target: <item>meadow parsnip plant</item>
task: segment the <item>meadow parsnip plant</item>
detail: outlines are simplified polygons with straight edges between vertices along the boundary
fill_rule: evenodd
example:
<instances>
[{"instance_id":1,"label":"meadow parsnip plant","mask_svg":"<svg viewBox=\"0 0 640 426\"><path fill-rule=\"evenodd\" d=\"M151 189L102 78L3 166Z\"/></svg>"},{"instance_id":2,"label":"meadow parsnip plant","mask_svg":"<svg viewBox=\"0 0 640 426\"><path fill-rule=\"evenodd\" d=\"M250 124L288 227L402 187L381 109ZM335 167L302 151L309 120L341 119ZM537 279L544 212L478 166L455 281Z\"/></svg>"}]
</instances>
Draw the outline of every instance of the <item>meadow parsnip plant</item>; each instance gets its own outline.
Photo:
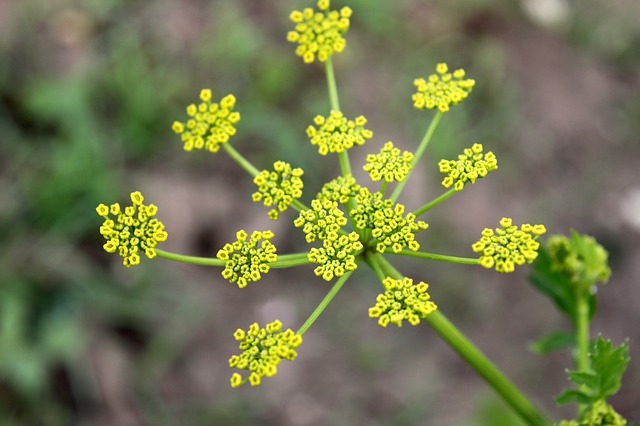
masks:
<instances>
[{"instance_id":1,"label":"meadow parsnip plant","mask_svg":"<svg viewBox=\"0 0 640 426\"><path fill-rule=\"evenodd\" d=\"M437 164L442 175L443 194L410 212L398 199L433 138L439 123L471 94L476 83L463 69L450 70L447 64L438 62L433 73L414 79L413 107L430 115L431 121L414 152L401 151L389 140L378 153L370 153L362 167L373 182L381 182L377 191L354 179L349 150L365 145L373 135L364 116L341 110L332 58L346 48L352 10L348 7L332 11L329 0L319 0L316 7L290 13L294 27L287 35L288 41L296 44L295 53L309 66L325 66L331 110L318 112L305 131L311 146L320 156L337 158L341 175L326 183L317 195L303 198L303 169L279 160L266 170L257 169L232 144L241 114L231 93L218 100L210 89L202 89L198 101L186 107L186 118L171 125L186 151L204 150L221 155L221 150L248 173L257 187L251 198L269 208L268 218L291 222L291 232L303 232L310 249L301 253L278 254L271 230L237 230L236 240L223 245L212 259L165 252L157 246L169 237L154 205L145 205L141 192L131 192L132 205L123 208L117 203L97 206L97 213L105 219L99 231L105 239L104 250L121 255L125 267L136 266L145 256L219 268L223 278L241 289L254 284L273 269L312 265L317 279L334 283L324 299L297 330L287 328L278 318L265 325L254 323L233 333L239 352L229 359L231 387L256 386L278 373L282 360L294 361L305 334L359 268L370 267L381 282L381 292L372 303L367 315L383 327L428 324L489 384L526 423L534 426L551 425L545 414L532 404L482 352L475 346L445 317L446 301L431 300L428 284L403 275L391 262L397 256L476 266L507 274L526 264L534 264L532 282L568 316L575 327L571 332L555 333L536 342L539 353L562 348L574 348L576 363L568 378L578 387L559 396L558 403L578 403L577 420L562 421L560 425L623 425L627 423L606 400L619 389L621 377L629 360L627 344L615 349L606 339L590 340L589 323L595 312L594 291L596 283L608 280L607 252L591 238L574 233L571 237L553 236L542 247L540 239L546 232L545 225L520 223L508 217L496 218L496 229L478 230L478 239L469 250L470 258L423 251L415 235L428 229L426 214L445 200L498 170L498 156L473 140L455 159L443 159Z\"/></svg>"}]
</instances>

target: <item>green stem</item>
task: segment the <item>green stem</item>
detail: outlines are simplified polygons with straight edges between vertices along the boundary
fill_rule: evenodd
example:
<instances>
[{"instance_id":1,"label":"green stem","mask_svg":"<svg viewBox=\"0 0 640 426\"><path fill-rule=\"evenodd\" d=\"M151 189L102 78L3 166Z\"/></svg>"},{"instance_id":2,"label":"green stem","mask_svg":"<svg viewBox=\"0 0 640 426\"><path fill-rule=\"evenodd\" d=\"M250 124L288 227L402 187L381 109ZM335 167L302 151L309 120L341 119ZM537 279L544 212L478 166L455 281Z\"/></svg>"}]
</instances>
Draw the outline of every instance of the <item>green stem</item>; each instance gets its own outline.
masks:
<instances>
[{"instance_id":1,"label":"green stem","mask_svg":"<svg viewBox=\"0 0 640 426\"><path fill-rule=\"evenodd\" d=\"M425 320L440 336L446 342L482 377L526 423L532 426L549 426L550 422L545 417L477 347L470 342L439 310L427 316ZM389 276L395 279L403 279L402 275L380 255L374 254L371 260L378 263L383 271Z\"/></svg>"},{"instance_id":2,"label":"green stem","mask_svg":"<svg viewBox=\"0 0 640 426\"><path fill-rule=\"evenodd\" d=\"M581 294L577 294L576 319L576 338L578 351L576 360L577 370L581 372L588 371L590 367L589 354L589 342L590 338L589 325L589 309L588 296ZM582 414L587 407L585 404L579 404L578 409L578 415Z\"/></svg>"},{"instance_id":3,"label":"green stem","mask_svg":"<svg viewBox=\"0 0 640 426\"><path fill-rule=\"evenodd\" d=\"M367 251L365 257L365 259L367 263L374 271L381 282L387 277L380 264L380 262L376 261L375 260L373 252L369 251Z\"/></svg>"},{"instance_id":4,"label":"green stem","mask_svg":"<svg viewBox=\"0 0 640 426\"><path fill-rule=\"evenodd\" d=\"M332 59L329 57L325 63L325 71L327 82L331 111L340 111L340 108L338 92L333 65L332 64ZM346 150L338 154L340 168L343 176L352 175L352 169L350 163L348 152ZM347 214L354 228L360 237L363 238L363 232L355 227L355 224L349 213L357 207L352 197L347 201Z\"/></svg>"},{"instance_id":5,"label":"green stem","mask_svg":"<svg viewBox=\"0 0 640 426\"><path fill-rule=\"evenodd\" d=\"M417 217L444 201L450 197L458 191L453 188L441 195L435 199L416 210L412 213Z\"/></svg>"},{"instance_id":6,"label":"green stem","mask_svg":"<svg viewBox=\"0 0 640 426\"><path fill-rule=\"evenodd\" d=\"M157 256L166 259L190 264L208 266L225 266L225 261L220 260L216 258L210 258L191 256L184 255L173 253L158 249L155 249Z\"/></svg>"},{"instance_id":7,"label":"green stem","mask_svg":"<svg viewBox=\"0 0 640 426\"><path fill-rule=\"evenodd\" d=\"M438 111L432 120L419 146L414 155L414 158L411 164L412 165L412 169L403 181L399 183L392 194L391 199L394 201L396 201L402 191L412 172L418 162L426 149L442 117L443 113L440 111Z\"/></svg>"},{"instance_id":8,"label":"green stem","mask_svg":"<svg viewBox=\"0 0 640 426\"><path fill-rule=\"evenodd\" d=\"M438 261L445 262L462 264L469 265L480 265L479 259L475 258L468 258L437 254L421 252L416 252L409 250L403 250L398 253L393 252L391 249L387 249L385 253L394 254L425 259Z\"/></svg>"},{"instance_id":9,"label":"green stem","mask_svg":"<svg viewBox=\"0 0 640 426\"><path fill-rule=\"evenodd\" d=\"M234 161L235 161L253 177L257 176L261 172L255 167L245 158L228 143L225 143L221 145L225 151L229 154Z\"/></svg>"},{"instance_id":10,"label":"green stem","mask_svg":"<svg viewBox=\"0 0 640 426\"><path fill-rule=\"evenodd\" d=\"M337 86L331 58L329 58L325 63L325 70L327 81L331 110L338 112L340 111L340 107ZM339 163L343 176L351 175L352 171L349 159L348 153L346 150L339 153Z\"/></svg>"},{"instance_id":11,"label":"green stem","mask_svg":"<svg viewBox=\"0 0 640 426\"><path fill-rule=\"evenodd\" d=\"M334 71L331 58L328 58L325 64L325 69L328 87L331 109L334 111L340 111L339 101L337 88Z\"/></svg>"},{"instance_id":12,"label":"green stem","mask_svg":"<svg viewBox=\"0 0 640 426\"><path fill-rule=\"evenodd\" d=\"M343 176L352 175L352 172L349 158L347 150L343 151L338 154L339 158L339 162L341 170Z\"/></svg>"},{"instance_id":13,"label":"green stem","mask_svg":"<svg viewBox=\"0 0 640 426\"><path fill-rule=\"evenodd\" d=\"M308 253L295 253L297 254L292 254L278 255L278 258L276 262L268 263L268 267L275 269L280 269L299 266L306 265L311 263L308 259Z\"/></svg>"},{"instance_id":14,"label":"green stem","mask_svg":"<svg viewBox=\"0 0 640 426\"><path fill-rule=\"evenodd\" d=\"M381 185L381 186L379 191L382 195L384 199L384 195L386 192L389 182L388 183L385 179Z\"/></svg>"},{"instance_id":15,"label":"green stem","mask_svg":"<svg viewBox=\"0 0 640 426\"><path fill-rule=\"evenodd\" d=\"M349 271L338 279L329 292L320 303L313 312L310 316L300 328L297 332L297 334L303 335L311 326L322 313L329 304L337 294L353 272L354 271Z\"/></svg>"},{"instance_id":16,"label":"green stem","mask_svg":"<svg viewBox=\"0 0 640 426\"><path fill-rule=\"evenodd\" d=\"M294 199L291 205L293 208L300 212L300 211L305 210L309 210L309 206L308 208L306 205L299 201Z\"/></svg>"}]
</instances>

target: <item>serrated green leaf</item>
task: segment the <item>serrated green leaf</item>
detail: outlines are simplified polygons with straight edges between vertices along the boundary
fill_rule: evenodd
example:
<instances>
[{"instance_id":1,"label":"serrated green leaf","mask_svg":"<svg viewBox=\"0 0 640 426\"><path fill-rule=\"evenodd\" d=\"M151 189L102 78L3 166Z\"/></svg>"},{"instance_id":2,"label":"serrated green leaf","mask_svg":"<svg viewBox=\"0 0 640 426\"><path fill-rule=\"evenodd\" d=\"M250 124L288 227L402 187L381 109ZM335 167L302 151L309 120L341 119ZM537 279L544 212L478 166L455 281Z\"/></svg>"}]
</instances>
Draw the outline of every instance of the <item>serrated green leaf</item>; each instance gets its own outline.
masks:
<instances>
[{"instance_id":1,"label":"serrated green leaf","mask_svg":"<svg viewBox=\"0 0 640 426\"><path fill-rule=\"evenodd\" d=\"M597 389L600 399L605 399L614 394L618 391L621 385L622 377L626 369L630 359L629 354L628 342L626 341L620 346L614 349L610 340L605 340L599 336L594 345L592 353L590 354L591 364L591 368L595 373L599 380Z\"/></svg>"},{"instance_id":2,"label":"serrated green leaf","mask_svg":"<svg viewBox=\"0 0 640 426\"><path fill-rule=\"evenodd\" d=\"M620 388L623 374L629 362L628 342L626 341L620 346L614 349L611 341L598 337L589 353L590 367L588 371L568 370L569 379L581 389L577 390L567 390L556 399L559 404L574 403L592 403L599 400L605 400L616 393Z\"/></svg>"},{"instance_id":3,"label":"serrated green leaf","mask_svg":"<svg viewBox=\"0 0 640 426\"><path fill-rule=\"evenodd\" d=\"M590 396L581 391L577 390L567 390L560 395L556 399L556 403L559 405L565 405L570 403L585 404L591 404L594 400Z\"/></svg>"},{"instance_id":4,"label":"serrated green leaf","mask_svg":"<svg viewBox=\"0 0 640 426\"><path fill-rule=\"evenodd\" d=\"M598 386L600 381L598 376L592 372L572 371L567 372L570 381L579 386L584 386L590 389L596 389Z\"/></svg>"},{"instance_id":5,"label":"serrated green leaf","mask_svg":"<svg viewBox=\"0 0 640 426\"><path fill-rule=\"evenodd\" d=\"M557 332L546 335L531 343L530 348L533 352L543 355L558 350L564 349L570 347L575 346L576 340L574 335L566 332Z\"/></svg>"}]
</instances>

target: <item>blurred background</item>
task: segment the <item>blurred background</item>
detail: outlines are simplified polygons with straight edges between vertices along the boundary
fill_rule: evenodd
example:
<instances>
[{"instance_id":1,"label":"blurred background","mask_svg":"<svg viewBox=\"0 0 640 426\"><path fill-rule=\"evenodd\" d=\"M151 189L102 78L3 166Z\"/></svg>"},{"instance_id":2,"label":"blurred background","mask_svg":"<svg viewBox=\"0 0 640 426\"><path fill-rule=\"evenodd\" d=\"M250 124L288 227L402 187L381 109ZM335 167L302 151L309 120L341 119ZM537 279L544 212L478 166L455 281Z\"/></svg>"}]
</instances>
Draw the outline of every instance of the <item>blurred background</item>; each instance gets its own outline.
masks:
<instances>
[{"instance_id":1,"label":"blurred background","mask_svg":"<svg viewBox=\"0 0 640 426\"><path fill-rule=\"evenodd\" d=\"M119 0L0 0L0 425L521 425L481 379L426 326L382 329L366 315L381 285L362 267L306 335L297 360L282 366L278 375L257 388L230 389L228 357L237 351L232 334L237 328L278 319L296 330L331 287L307 267L272 271L259 284L240 290L221 279L220 270L145 259L138 268L125 269L119 257L103 252L96 204L128 201L129 192L139 190L156 205L170 235L163 249L191 255L212 256L240 230L273 229L279 253L305 251L304 236L289 224L297 215L288 211L278 223L267 220L267 208L251 202L252 180L223 153L185 152L170 127L204 86L212 88L216 99L233 92L242 118L232 144L260 169L282 159L305 169L305 202L339 172L334 158L319 158L305 136L306 125L329 108L322 65L304 65L285 38L290 10L312 5L311 1ZM613 276L601 293L593 330L618 343L629 336L632 358L622 389L612 402L628 419L640 420L640 130L640 2L629 0L333 1L334 8L347 4L354 10L347 49L334 60L343 111L347 116L366 115L375 138L351 153L353 168L360 171L366 155L390 140L403 149L414 150L433 114L412 109L413 78L430 75L439 61L463 69L478 83L469 99L446 114L401 200L414 209L442 193L437 163L478 142L497 155L500 169L427 214L430 228L419 236L424 251L472 257L471 247L484 227L495 227L504 215L518 222L544 223L551 235L575 230L595 236L609 251ZM563 370L572 364L566 350L542 357L529 351L530 342L551 331L568 330L570 325L527 281L528 267L507 276L471 267L398 258L397 267L408 276L428 282L434 301L521 389L556 420L573 417L574 407L556 408L553 400L569 383Z\"/></svg>"}]
</instances>

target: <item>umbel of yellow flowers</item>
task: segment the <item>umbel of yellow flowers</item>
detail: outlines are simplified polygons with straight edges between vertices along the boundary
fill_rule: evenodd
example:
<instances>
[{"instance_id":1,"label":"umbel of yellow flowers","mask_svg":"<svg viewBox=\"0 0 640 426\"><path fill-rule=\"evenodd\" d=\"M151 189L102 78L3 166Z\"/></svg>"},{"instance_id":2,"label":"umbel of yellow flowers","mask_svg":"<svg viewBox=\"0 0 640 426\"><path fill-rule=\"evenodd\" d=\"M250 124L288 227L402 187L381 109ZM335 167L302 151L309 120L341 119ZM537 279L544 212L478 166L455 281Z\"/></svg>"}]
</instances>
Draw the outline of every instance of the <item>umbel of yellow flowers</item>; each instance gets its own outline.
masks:
<instances>
[{"instance_id":1,"label":"umbel of yellow flowers","mask_svg":"<svg viewBox=\"0 0 640 426\"><path fill-rule=\"evenodd\" d=\"M317 4L319 11L315 11L311 8L306 8L301 11L293 11L290 15L290 19L295 25L294 31L290 31L287 35L288 41L299 44L295 52L306 63L312 63L316 58L321 62L325 62L335 53L342 52L346 46L346 41L342 36L349 28L352 11L349 7L343 7L340 11L330 10L330 0L320 0Z\"/></svg>"},{"instance_id":2,"label":"umbel of yellow flowers","mask_svg":"<svg viewBox=\"0 0 640 426\"><path fill-rule=\"evenodd\" d=\"M131 192L132 205L121 209L119 203L115 203L108 206L101 204L96 208L97 214L105 219L100 229L100 233L107 241L103 247L107 252L112 253L116 252L123 257L123 264L127 267L135 266L140 263L140 253L144 253L150 259L156 256L155 248L158 243L166 240L168 235L164 228L164 224L154 217L159 209L153 204L143 205L144 198L140 192Z\"/></svg>"}]
</instances>

